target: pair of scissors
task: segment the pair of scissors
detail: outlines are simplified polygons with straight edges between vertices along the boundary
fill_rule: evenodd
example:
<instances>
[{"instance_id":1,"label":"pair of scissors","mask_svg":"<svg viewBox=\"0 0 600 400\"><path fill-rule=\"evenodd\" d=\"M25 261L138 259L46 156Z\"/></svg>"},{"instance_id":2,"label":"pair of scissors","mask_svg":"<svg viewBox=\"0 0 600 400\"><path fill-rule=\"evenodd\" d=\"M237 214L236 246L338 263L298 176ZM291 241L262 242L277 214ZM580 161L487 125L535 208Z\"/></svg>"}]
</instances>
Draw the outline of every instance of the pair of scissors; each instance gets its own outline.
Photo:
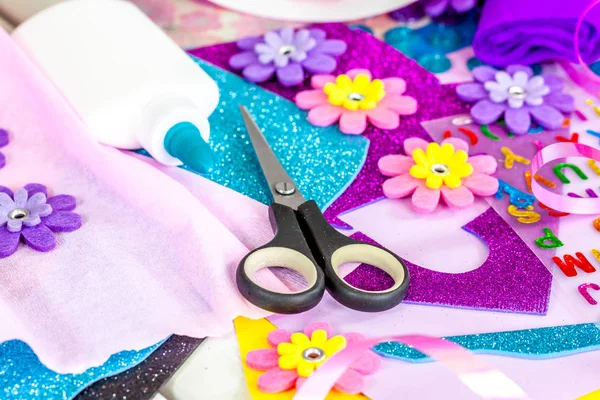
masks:
<instances>
[{"instance_id":1,"label":"pair of scissors","mask_svg":"<svg viewBox=\"0 0 600 400\"><path fill-rule=\"evenodd\" d=\"M273 202L270 206L270 221L276 236L272 241L246 255L238 266L236 277L239 292L251 303L263 309L280 314L293 314L306 311L316 306L321 300L326 289L339 303L356 310L368 312L378 312L393 308L404 299L409 285L409 274L405 264L397 255L381 247L354 240L340 233L328 223L315 202L306 200L280 163L257 125L245 107L241 106L241 111L248 133L273 197ZM345 282L338 269L342 264L357 262L373 265L387 272L396 282L391 288L381 291L368 291L356 288ZM284 293L269 290L261 285L253 276L259 270L268 267L284 267L300 273L308 283L307 288L298 292Z\"/></svg>"}]
</instances>

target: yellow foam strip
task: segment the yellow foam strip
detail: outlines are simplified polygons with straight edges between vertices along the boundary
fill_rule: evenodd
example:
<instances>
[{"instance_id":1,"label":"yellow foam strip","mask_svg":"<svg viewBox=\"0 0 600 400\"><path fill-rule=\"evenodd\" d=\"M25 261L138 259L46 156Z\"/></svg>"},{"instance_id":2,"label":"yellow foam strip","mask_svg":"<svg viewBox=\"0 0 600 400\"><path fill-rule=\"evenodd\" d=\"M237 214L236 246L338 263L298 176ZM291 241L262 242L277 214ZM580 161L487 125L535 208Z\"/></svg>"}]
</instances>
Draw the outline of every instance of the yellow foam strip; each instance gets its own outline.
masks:
<instances>
[{"instance_id":1,"label":"yellow foam strip","mask_svg":"<svg viewBox=\"0 0 600 400\"><path fill-rule=\"evenodd\" d=\"M600 400L600 389L598 390L583 396L575 400Z\"/></svg>"},{"instance_id":2,"label":"yellow foam strip","mask_svg":"<svg viewBox=\"0 0 600 400\"><path fill-rule=\"evenodd\" d=\"M280 393L274 394L269 394L259 391L257 387L257 380L264 371L257 371L247 367L245 360L247 353L253 350L271 347L267 340L268 332L278 329L266 319L253 320L241 317L237 317L234 322L236 333L240 349L241 357L243 361L243 367L246 380L252 399L257 400L292 400L295 393L295 389ZM332 390L325 400L368 400L369 398L361 394L357 395L351 395L345 394Z\"/></svg>"}]
</instances>

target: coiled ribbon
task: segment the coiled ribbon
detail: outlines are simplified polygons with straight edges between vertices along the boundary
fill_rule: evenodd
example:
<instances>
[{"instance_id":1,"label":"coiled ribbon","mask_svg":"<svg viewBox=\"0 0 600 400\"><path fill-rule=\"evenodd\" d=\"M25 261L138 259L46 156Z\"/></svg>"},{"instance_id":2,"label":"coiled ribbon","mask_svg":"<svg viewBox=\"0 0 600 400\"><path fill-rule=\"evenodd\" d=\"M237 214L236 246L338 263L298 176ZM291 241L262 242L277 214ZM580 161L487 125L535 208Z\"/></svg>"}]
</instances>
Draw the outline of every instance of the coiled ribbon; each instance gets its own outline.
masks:
<instances>
[{"instance_id":1,"label":"coiled ribbon","mask_svg":"<svg viewBox=\"0 0 600 400\"><path fill-rule=\"evenodd\" d=\"M313 400L324 399L336 382L353 362L378 343L392 341L408 345L435 359L452 372L471 390L485 400L524 400L528 398L524 391L515 383L501 372L491 367L481 358L476 356L457 344L450 341L429 336L417 335L400 335L366 340L352 344L332 357L317 370L297 391L294 400Z\"/></svg>"},{"instance_id":2,"label":"coiled ribbon","mask_svg":"<svg viewBox=\"0 0 600 400\"><path fill-rule=\"evenodd\" d=\"M573 198L554 193L542 187L533 179L531 185L534 196L543 204L557 211L578 214L600 214L600 198ZM557 159L569 157L586 157L600 162L600 150L583 144L563 142L565 143L555 143L544 148L535 155L531 163L531 175L534 176L544 164Z\"/></svg>"}]
</instances>

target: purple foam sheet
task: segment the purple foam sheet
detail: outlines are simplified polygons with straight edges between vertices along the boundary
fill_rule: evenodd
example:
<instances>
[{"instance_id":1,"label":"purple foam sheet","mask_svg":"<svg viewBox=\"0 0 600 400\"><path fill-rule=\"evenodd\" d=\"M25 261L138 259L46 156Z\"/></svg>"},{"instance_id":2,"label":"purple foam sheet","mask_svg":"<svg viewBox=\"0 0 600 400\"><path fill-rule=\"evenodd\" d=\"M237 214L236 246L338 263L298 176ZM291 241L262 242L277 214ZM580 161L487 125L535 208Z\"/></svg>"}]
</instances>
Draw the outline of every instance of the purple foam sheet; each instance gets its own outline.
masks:
<instances>
[{"instance_id":1,"label":"purple foam sheet","mask_svg":"<svg viewBox=\"0 0 600 400\"><path fill-rule=\"evenodd\" d=\"M341 228L352 228L337 218L338 215L378 199L383 195L381 188L384 178L377 169L377 162L382 156L399 151L404 140L410 137L419 137L430 141L420 122L457 114L466 111L468 106L457 98L454 91L454 85L440 85L436 77L396 50L368 33L357 30L352 30L341 24L324 24L317 26L326 32L328 38L341 39L347 43L348 49L339 59L334 75L344 73L353 68L365 68L370 70L375 78L402 77L407 83L406 94L417 99L420 108L414 115L400 117L400 127L392 130L379 129L369 126L363 135L371 141L365 164L355 180L343 194L325 211L325 215L330 223ZM227 43L188 51L193 55L235 73L240 71L232 71L228 64L229 58L240 51L235 43ZM308 78L302 86L288 88L284 87L274 80L260 86L292 101L298 92L312 89Z\"/></svg>"},{"instance_id":2,"label":"purple foam sheet","mask_svg":"<svg viewBox=\"0 0 600 400\"><path fill-rule=\"evenodd\" d=\"M452 274L433 271L405 261L410 274L410 284L407 296L404 301L408 303L423 303L460 308L472 308L496 311L542 314L547 313L552 279L551 275L537 257L511 227L491 208L462 228L478 237L489 247L489 256L479 268L465 273ZM344 278L351 285L371 290L383 290L389 287L390 278L384 276L371 266L361 265ZM372 239L359 232L351 237L365 242L376 244Z\"/></svg>"}]
</instances>

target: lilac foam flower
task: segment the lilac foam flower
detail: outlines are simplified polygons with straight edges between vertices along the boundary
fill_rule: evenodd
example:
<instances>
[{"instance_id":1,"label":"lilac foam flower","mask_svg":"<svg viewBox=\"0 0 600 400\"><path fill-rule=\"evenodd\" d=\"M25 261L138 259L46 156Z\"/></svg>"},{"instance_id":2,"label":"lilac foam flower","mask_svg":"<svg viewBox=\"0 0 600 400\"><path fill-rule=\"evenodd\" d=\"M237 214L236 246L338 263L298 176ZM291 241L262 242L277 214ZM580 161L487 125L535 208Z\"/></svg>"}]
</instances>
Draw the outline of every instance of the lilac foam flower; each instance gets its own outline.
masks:
<instances>
[{"instance_id":1,"label":"lilac foam flower","mask_svg":"<svg viewBox=\"0 0 600 400\"><path fill-rule=\"evenodd\" d=\"M17 251L21 238L31 248L37 251L46 252L56 247L55 232L69 232L79 229L82 223L80 216L72 211L76 206L76 201L74 197L69 195L59 195L47 198L47 190L45 186L38 184L29 184L24 187L13 192L9 189L0 185L0 258L8 257Z\"/></svg>"},{"instance_id":2,"label":"lilac foam flower","mask_svg":"<svg viewBox=\"0 0 600 400\"><path fill-rule=\"evenodd\" d=\"M431 17L435 18L449 12L453 12L458 14L462 14L467 12L474 8L477 4L477 0L422 0L426 14Z\"/></svg>"},{"instance_id":3,"label":"lilac foam flower","mask_svg":"<svg viewBox=\"0 0 600 400\"><path fill-rule=\"evenodd\" d=\"M237 46L243 51L231 57L229 61L231 68L242 71L243 78L255 83L265 82L276 76L280 83L285 86L293 86L302 83L308 74L327 74L333 72L338 64L335 57L345 53L347 46L343 40L326 39L326 33L320 29L305 29L295 30L290 27L268 32L263 37L247 37L238 41Z\"/></svg>"},{"instance_id":4,"label":"lilac foam flower","mask_svg":"<svg viewBox=\"0 0 600 400\"><path fill-rule=\"evenodd\" d=\"M575 109L574 99L571 95L563 93L564 81L561 77L550 75L533 76L533 72L530 67L519 65L511 65L503 71L487 66L481 66L473 69L472 73L476 82L462 84L456 87L459 98L466 102L475 103L471 109L471 116L476 123L483 125L491 124L503 118L507 128L516 134L525 134L530 128L532 120L545 129L552 130L561 127L565 118L563 114L571 112Z\"/></svg>"},{"instance_id":5,"label":"lilac foam flower","mask_svg":"<svg viewBox=\"0 0 600 400\"><path fill-rule=\"evenodd\" d=\"M0 128L0 148L5 147L9 142L8 131L5 130ZM0 169L2 169L6 164L6 159L3 153L1 151L0 154Z\"/></svg>"}]
</instances>

